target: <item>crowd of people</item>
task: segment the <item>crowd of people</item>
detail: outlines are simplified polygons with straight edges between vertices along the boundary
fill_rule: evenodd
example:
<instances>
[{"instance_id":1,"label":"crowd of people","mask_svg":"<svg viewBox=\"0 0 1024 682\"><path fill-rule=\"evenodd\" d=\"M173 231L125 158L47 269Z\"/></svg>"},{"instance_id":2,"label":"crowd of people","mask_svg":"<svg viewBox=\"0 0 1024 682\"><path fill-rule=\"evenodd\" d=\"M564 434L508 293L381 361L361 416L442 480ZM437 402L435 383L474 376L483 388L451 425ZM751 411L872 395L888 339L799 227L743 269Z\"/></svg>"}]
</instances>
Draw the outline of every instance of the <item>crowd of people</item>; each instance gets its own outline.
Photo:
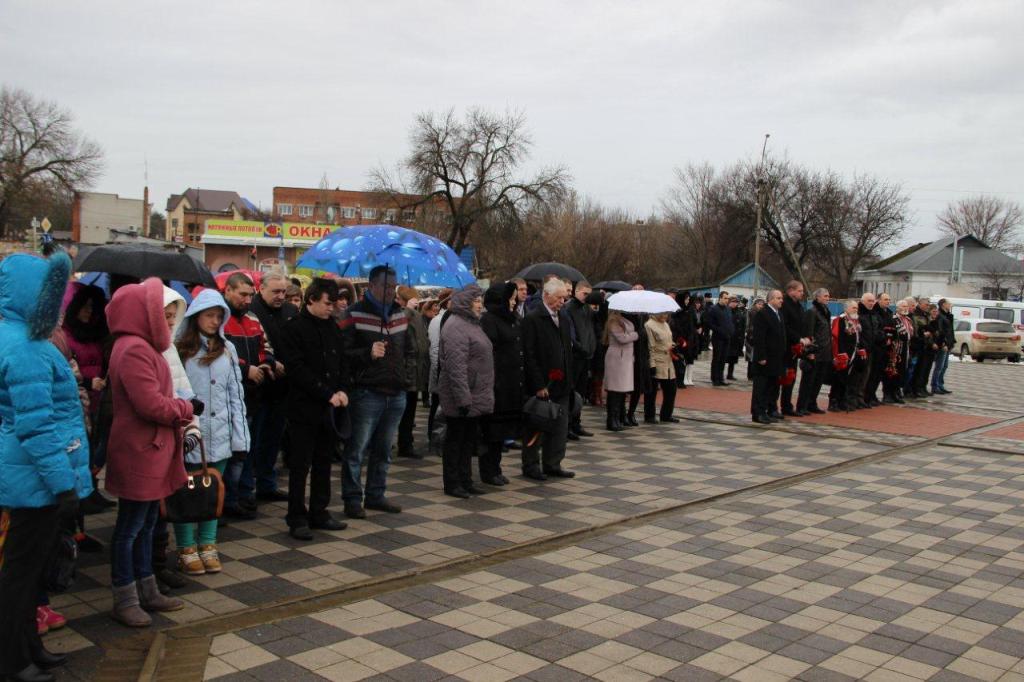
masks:
<instances>
[{"instance_id":1,"label":"crowd of people","mask_svg":"<svg viewBox=\"0 0 1024 682\"><path fill-rule=\"evenodd\" d=\"M221 571L218 530L232 520L256 518L260 503L287 502L285 521L291 538L309 542L317 530L343 531L348 523L330 513L332 466L340 463L342 512L348 520L365 519L368 510L397 514L403 510L387 496L391 453L410 459L440 454L444 494L462 500L507 486L503 453L520 450L517 466L526 479L573 478L565 463L567 441L593 437L580 418L584 403L605 407L607 431L620 432L644 423L675 423L676 392L693 385L693 363L710 347L712 385L728 386L743 356L753 383L751 415L758 424L818 412L817 395L830 382L830 409L852 410L929 394L941 393L952 333L949 305L903 300L890 312L888 296L867 294L832 320L827 290L819 289L805 310L802 285L795 282L746 308L744 299L723 292L716 303L685 291L671 292L680 308L672 313L645 315L610 310L604 293L550 275L533 290L520 279L423 297L418 289L397 285L395 271L384 265L373 268L361 296L348 280L317 278L303 289L281 272L265 272L257 285L245 272L229 275L222 289L194 290L191 303L155 277L140 282L111 277L110 292L69 280L70 261L59 253L47 259L19 253L0 262L0 375L2 550L0 569L0 675L24 682L46 682L65 657L46 650L39 636L65 622L47 603L54 558L45 549L70 536L84 552L103 547L85 532L85 515L117 507L109 550L114 619L129 627L148 627L152 613L182 609L185 603L168 594L191 578ZM203 476L223 483L223 514L187 523L166 523L160 504L188 484L190 473L204 466ZM536 429L523 414L535 400L546 404L549 420ZM427 443L415 442L416 414L427 415ZM287 466L287 490L279 487L278 465L282 452ZM797 367L803 371L794 403ZM168 561L172 532L176 554Z\"/></svg>"},{"instance_id":2,"label":"crowd of people","mask_svg":"<svg viewBox=\"0 0 1024 682\"><path fill-rule=\"evenodd\" d=\"M804 286L795 280L787 285L785 292L772 290L764 303L756 301L749 327L751 351L750 366L753 382L751 405L752 421L763 424L825 412L816 402L824 384L830 383L828 409L846 412L905 402L905 398L918 399L949 393L944 380L950 353L955 346L952 306L946 298L933 305L926 297L898 300L894 310L888 293L865 293L860 300L847 301L841 314L833 318L829 310L830 294L824 287L813 292L810 305L804 308ZM795 404L793 398L799 367L800 375Z\"/></svg>"}]
</instances>

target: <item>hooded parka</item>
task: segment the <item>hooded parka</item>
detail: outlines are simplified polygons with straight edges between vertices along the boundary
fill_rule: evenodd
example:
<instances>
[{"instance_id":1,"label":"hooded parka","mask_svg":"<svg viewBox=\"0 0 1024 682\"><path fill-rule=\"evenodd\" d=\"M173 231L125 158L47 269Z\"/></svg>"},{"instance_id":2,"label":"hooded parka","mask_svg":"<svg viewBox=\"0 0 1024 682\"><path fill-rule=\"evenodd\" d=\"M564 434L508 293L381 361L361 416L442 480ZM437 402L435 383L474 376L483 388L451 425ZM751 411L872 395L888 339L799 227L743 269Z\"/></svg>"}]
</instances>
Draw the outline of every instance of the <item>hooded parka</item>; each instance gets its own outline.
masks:
<instances>
[{"instance_id":1,"label":"hooded parka","mask_svg":"<svg viewBox=\"0 0 1024 682\"><path fill-rule=\"evenodd\" d=\"M63 253L48 260L26 254L14 254L4 259L0 268L0 385L0 508L36 508L55 504L58 494L74 489L81 499L92 492L88 446L77 385L70 366L55 346L47 340L57 324L61 301L71 264Z\"/></svg>"},{"instance_id":2,"label":"hooded parka","mask_svg":"<svg viewBox=\"0 0 1024 682\"><path fill-rule=\"evenodd\" d=\"M113 400L113 421L107 449L106 489L112 494L125 499L142 502L160 500L172 494L186 482L181 443L182 429L192 421L193 411L190 402L174 396L171 372L161 353L170 346L170 333L163 315L163 284L155 277L138 284L129 284L117 290L108 306L107 312L111 333L117 336L110 359L109 384Z\"/></svg>"},{"instance_id":3,"label":"hooded parka","mask_svg":"<svg viewBox=\"0 0 1024 682\"><path fill-rule=\"evenodd\" d=\"M181 339L189 322L203 311L212 308L220 308L224 315L218 334L225 345L225 351L211 363L207 364L203 361L208 353L208 340L200 333L200 347L196 355L187 359L184 364L186 374L197 399L204 403L205 409L198 419L209 462L216 462L229 459L234 451L248 451L250 447L250 435L246 420L246 411L241 373L236 348L224 335L224 328L230 312L221 294L211 289L203 289L188 307L183 324L178 327L177 338ZM200 463L200 451L191 451L186 458L189 463Z\"/></svg>"}]
</instances>

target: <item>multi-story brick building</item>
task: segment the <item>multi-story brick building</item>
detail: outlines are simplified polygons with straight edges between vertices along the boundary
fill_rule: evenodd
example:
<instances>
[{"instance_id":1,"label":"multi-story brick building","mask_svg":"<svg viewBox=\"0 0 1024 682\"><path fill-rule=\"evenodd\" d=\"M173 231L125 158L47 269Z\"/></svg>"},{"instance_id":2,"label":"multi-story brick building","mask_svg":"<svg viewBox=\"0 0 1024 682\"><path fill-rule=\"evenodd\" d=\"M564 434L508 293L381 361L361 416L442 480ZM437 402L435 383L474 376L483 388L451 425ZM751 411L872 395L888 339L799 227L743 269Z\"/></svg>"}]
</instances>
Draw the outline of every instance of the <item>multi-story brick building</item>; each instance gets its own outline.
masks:
<instances>
[{"instance_id":1,"label":"multi-story brick building","mask_svg":"<svg viewBox=\"0 0 1024 682\"><path fill-rule=\"evenodd\" d=\"M393 196L382 193L335 189L284 187L273 187L273 213L275 218L283 222L294 222L339 225L375 224L379 223L410 226L416 221L416 210L411 207L418 198L412 195Z\"/></svg>"}]
</instances>

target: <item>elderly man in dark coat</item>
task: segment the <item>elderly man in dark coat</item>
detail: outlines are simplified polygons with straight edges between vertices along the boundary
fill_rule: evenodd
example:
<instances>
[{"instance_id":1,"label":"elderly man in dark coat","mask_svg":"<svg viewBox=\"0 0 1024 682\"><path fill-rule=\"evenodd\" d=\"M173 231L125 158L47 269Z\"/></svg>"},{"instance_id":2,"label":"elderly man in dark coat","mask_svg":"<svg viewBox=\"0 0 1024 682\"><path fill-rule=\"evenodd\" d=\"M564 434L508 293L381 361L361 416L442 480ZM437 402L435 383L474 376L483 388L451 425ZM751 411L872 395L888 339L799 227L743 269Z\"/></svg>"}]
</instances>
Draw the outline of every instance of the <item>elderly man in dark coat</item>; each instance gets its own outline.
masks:
<instances>
[{"instance_id":1,"label":"elderly man in dark coat","mask_svg":"<svg viewBox=\"0 0 1024 682\"><path fill-rule=\"evenodd\" d=\"M751 399L752 422L763 424L769 424L782 419L782 415L774 411L778 395L779 385L778 380L786 372L786 359L788 351L785 327L780 311L783 304L783 293L778 290L773 290L768 294L767 305L756 314L753 321L752 338L752 363L753 389Z\"/></svg>"},{"instance_id":2,"label":"elderly man in dark coat","mask_svg":"<svg viewBox=\"0 0 1024 682\"><path fill-rule=\"evenodd\" d=\"M558 279L549 279L543 286L540 304L527 313L522 326L525 379L527 394L556 402L560 408L559 424L555 429L540 436L537 442L530 443L532 434L526 434L522 454L523 473L526 477L536 480L546 480L549 475L570 478L576 474L561 467L565 455L571 399L573 391L571 367L572 361L571 335L567 318L559 314L568 292L565 283Z\"/></svg>"}]
</instances>

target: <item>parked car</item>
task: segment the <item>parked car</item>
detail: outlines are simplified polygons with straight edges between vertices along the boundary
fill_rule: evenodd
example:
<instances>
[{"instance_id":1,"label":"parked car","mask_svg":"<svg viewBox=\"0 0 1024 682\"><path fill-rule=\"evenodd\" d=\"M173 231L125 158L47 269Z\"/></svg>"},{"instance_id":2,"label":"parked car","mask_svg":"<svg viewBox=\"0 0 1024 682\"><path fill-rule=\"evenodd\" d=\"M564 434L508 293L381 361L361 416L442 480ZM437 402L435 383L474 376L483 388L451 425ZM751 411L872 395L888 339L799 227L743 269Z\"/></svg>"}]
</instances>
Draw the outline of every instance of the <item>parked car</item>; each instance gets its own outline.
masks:
<instances>
[{"instance_id":1,"label":"parked car","mask_svg":"<svg viewBox=\"0 0 1024 682\"><path fill-rule=\"evenodd\" d=\"M1011 323L999 320L984 319L955 320L954 330L957 346L954 350L961 359L968 355L977 362L982 362L986 359L1007 359L1011 362L1019 362L1022 354L1021 341L1021 334Z\"/></svg>"}]
</instances>

